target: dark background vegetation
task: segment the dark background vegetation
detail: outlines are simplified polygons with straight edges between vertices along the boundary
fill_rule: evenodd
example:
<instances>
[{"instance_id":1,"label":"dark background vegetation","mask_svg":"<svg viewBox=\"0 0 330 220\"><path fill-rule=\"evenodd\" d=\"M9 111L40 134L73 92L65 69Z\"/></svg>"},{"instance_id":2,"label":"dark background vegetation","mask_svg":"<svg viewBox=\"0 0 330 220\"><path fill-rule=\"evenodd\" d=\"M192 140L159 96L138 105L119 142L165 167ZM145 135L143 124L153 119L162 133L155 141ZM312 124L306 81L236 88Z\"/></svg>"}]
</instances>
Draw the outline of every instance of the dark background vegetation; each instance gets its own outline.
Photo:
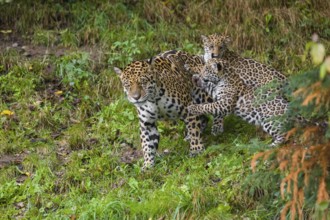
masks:
<instances>
[{"instance_id":1,"label":"dark background vegetation","mask_svg":"<svg viewBox=\"0 0 330 220\"><path fill-rule=\"evenodd\" d=\"M191 53L202 54L200 34L225 33L232 37L232 49L242 55L272 66L286 74L291 80L289 92L295 108L308 118L329 120L329 72L320 78L319 65L311 61L309 51L316 43L311 43L313 34L317 34L319 43L328 51L330 43L330 2L322 0L281 1L252 0L194 1L169 0L165 1L137 1L133 0L109 1L64 1L0 0L0 218L75 219L274 219L298 217L328 219L329 183L328 173L329 132L310 126L291 130L292 142L274 151L268 151L269 137L259 130L235 117L228 117L225 122L225 133L213 138L207 131L205 137L208 147L205 153L195 158L188 158L188 143L183 141L184 133L183 124L160 123L161 142L159 151L160 157L154 170L142 173L140 169L142 163L139 139L137 116L134 107L125 100L119 80L112 70L114 66L123 67L133 60L148 58L162 51L173 49L180 49ZM295 172L304 164L305 158L314 158L301 171ZM253 165L256 170L252 173L250 164L254 154ZM286 188L291 180L293 188Z\"/></svg>"}]
</instances>

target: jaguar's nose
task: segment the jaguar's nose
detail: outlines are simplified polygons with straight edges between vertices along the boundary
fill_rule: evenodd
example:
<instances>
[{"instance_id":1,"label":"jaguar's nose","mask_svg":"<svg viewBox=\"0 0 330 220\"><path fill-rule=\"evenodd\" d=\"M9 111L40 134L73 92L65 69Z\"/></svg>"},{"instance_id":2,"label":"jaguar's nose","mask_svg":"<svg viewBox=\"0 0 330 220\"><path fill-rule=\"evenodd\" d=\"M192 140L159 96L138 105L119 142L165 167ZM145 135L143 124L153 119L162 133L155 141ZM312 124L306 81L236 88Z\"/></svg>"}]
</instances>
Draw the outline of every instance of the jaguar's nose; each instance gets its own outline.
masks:
<instances>
[{"instance_id":1,"label":"jaguar's nose","mask_svg":"<svg viewBox=\"0 0 330 220\"><path fill-rule=\"evenodd\" d=\"M192 78L192 80L194 84L194 85L198 85L198 82L200 79L199 75L195 74L194 74Z\"/></svg>"},{"instance_id":2,"label":"jaguar's nose","mask_svg":"<svg viewBox=\"0 0 330 220\"><path fill-rule=\"evenodd\" d=\"M138 92L132 94L132 98L136 99L134 100L139 100L141 96L142 95Z\"/></svg>"}]
</instances>

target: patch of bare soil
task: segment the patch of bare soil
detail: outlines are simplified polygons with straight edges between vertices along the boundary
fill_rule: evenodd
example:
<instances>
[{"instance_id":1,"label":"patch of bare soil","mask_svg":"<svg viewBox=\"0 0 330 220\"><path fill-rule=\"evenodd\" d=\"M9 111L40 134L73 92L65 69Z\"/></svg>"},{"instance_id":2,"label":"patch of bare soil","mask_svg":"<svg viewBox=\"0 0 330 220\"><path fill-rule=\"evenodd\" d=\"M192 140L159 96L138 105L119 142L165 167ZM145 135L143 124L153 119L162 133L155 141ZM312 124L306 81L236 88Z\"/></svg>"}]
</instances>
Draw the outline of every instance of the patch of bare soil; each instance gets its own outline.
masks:
<instances>
[{"instance_id":1,"label":"patch of bare soil","mask_svg":"<svg viewBox=\"0 0 330 220\"><path fill-rule=\"evenodd\" d=\"M25 157L28 153L27 152L23 152L25 153L10 155L12 154L7 154L0 156L0 169L2 169L8 166L15 165L19 168L17 169L21 169L22 165L21 164ZM22 174L18 174L16 178L16 182L19 183L19 184L24 182L28 177L29 176L24 173L20 173Z\"/></svg>"},{"instance_id":2,"label":"patch of bare soil","mask_svg":"<svg viewBox=\"0 0 330 220\"><path fill-rule=\"evenodd\" d=\"M77 48L63 47L65 46L57 45L46 46L44 45L36 45L28 41L23 39L22 37L9 34L4 34L0 32L0 52L11 50L16 50L21 56L22 60L35 59L40 59L40 60L44 59L48 56L52 56L59 57L69 54L73 52L85 52L89 54L89 58L92 62L92 68L94 69L105 68L107 61L106 56L106 52L101 49L98 45L90 46L85 46Z\"/></svg>"},{"instance_id":3,"label":"patch of bare soil","mask_svg":"<svg viewBox=\"0 0 330 220\"><path fill-rule=\"evenodd\" d=\"M16 165L21 164L25 156L24 154L18 154L12 155L6 154L8 155L4 155L0 156L0 169L4 168L4 167L12 165Z\"/></svg>"}]
</instances>

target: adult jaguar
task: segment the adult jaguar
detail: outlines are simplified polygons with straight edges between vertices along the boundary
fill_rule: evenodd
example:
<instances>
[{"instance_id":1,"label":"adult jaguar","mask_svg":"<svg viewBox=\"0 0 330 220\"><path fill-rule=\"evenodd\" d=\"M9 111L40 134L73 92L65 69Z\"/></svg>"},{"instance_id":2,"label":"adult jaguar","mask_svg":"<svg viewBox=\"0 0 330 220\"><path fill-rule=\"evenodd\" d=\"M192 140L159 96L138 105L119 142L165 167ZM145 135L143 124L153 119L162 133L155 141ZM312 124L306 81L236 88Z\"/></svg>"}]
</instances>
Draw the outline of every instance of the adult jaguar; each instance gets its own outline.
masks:
<instances>
[{"instance_id":1,"label":"adult jaguar","mask_svg":"<svg viewBox=\"0 0 330 220\"><path fill-rule=\"evenodd\" d=\"M137 108L140 127L140 135L144 159L143 169L154 166L156 150L158 146L160 136L156 126L156 121L164 119L183 120L186 125L190 143L190 154L194 155L200 152L205 148L201 136L201 117L189 113L187 107L190 105L198 103L205 103L208 96L199 95L201 90L192 84L192 75L182 67L184 66L169 57L170 53L167 55L160 55L155 57L150 60L136 61L132 62L122 70L116 67L114 69L119 76L128 99ZM214 100L210 99L209 102Z\"/></svg>"}]
</instances>

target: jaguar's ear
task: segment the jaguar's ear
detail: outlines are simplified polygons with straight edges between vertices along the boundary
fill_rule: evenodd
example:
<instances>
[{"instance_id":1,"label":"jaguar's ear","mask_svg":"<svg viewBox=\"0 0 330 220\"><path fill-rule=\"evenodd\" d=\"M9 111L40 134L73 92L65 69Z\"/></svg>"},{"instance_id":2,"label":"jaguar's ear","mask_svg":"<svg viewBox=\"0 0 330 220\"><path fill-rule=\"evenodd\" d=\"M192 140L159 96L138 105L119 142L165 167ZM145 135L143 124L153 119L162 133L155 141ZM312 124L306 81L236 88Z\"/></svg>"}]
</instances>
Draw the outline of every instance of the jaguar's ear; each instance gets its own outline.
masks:
<instances>
[{"instance_id":1,"label":"jaguar's ear","mask_svg":"<svg viewBox=\"0 0 330 220\"><path fill-rule=\"evenodd\" d=\"M153 58L154 57L151 57L147 60L148 64L152 64Z\"/></svg>"},{"instance_id":2,"label":"jaguar's ear","mask_svg":"<svg viewBox=\"0 0 330 220\"><path fill-rule=\"evenodd\" d=\"M218 71L218 63L214 63L216 62L210 64L212 70L217 73Z\"/></svg>"},{"instance_id":3,"label":"jaguar's ear","mask_svg":"<svg viewBox=\"0 0 330 220\"><path fill-rule=\"evenodd\" d=\"M228 67L228 62L226 60L218 59L215 65L216 65L216 69L218 72L223 71Z\"/></svg>"},{"instance_id":4,"label":"jaguar's ear","mask_svg":"<svg viewBox=\"0 0 330 220\"><path fill-rule=\"evenodd\" d=\"M120 68L116 67L114 67L114 70L117 74L118 75L120 76L122 74L122 70Z\"/></svg>"},{"instance_id":5,"label":"jaguar's ear","mask_svg":"<svg viewBox=\"0 0 330 220\"><path fill-rule=\"evenodd\" d=\"M208 37L204 35L201 35L201 37L203 44L206 44L208 41Z\"/></svg>"},{"instance_id":6,"label":"jaguar's ear","mask_svg":"<svg viewBox=\"0 0 330 220\"><path fill-rule=\"evenodd\" d=\"M217 63L216 66L217 66L217 70L218 72L222 70L223 67L221 63Z\"/></svg>"},{"instance_id":7,"label":"jaguar's ear","mask_svg":"<svg viewBox=\"0 0 330 220\"><path fill-rule=\"evenodd\" d=\"M225 36L224 39L224 44L227 45L231 44L231 38L229 36Z\"/></svg>"}]
</instances>

